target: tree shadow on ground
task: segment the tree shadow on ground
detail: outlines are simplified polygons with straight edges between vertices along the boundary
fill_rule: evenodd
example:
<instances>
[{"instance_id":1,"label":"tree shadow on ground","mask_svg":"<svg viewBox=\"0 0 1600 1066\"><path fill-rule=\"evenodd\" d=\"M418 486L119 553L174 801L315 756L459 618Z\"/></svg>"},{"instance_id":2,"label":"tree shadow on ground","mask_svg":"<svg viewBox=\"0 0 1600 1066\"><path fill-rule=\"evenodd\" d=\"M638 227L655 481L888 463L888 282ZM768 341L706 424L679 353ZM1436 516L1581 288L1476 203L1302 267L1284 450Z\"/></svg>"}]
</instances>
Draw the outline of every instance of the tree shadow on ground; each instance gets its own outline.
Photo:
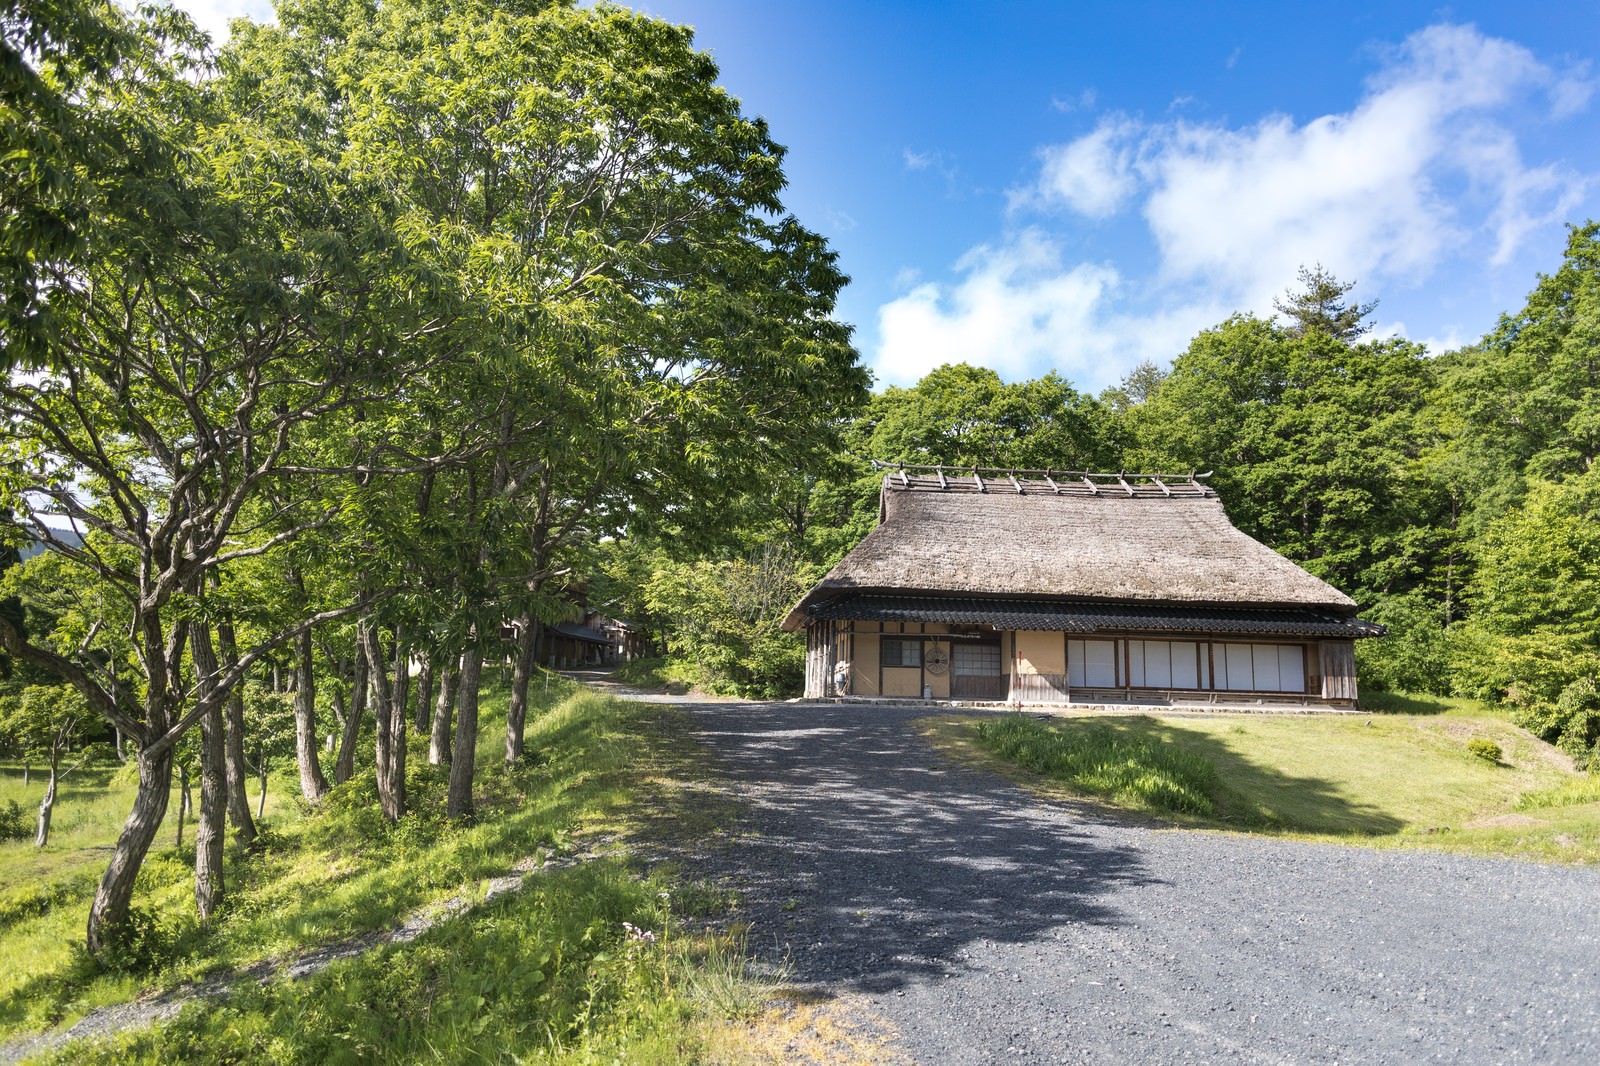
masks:
<instances>
[{"instance_id":1,"label":"tree shadow on ground","mask_svg":"<svg viewBox=\"0 0 1600 1066\"><path fill-rule=\"evenodd\" d=\"M994 774L953 764L931 748L917 729L919 710L807 706L691 705L701 736L746 807L734 833L723 841L673 839L670 809L660 813L658 856L739 893L735 918L750 923L749 947L771 963L787 965L796 982L846 983L873 993L960 970L969 950L984 941L1021 943L1046 938L1057 928L1081 924L1115 925L1133 920L1116 903L1118 893L1158 883L1141 861L1137 825L1096 805L1042 800ZM1276 775L1237 756L1212 738L1196 733L1182 739L1214 759L1222 779L1289 792L1346 832L1383 833L1400 827L1389 815L1344 801L1329 782ZM1240 821L1274 822L1271 808L1235 811Z\"/></svg>"},{"instance_id":2,"label":"tree shadow on ground","mask_svg":"<svg viewBox=\"0 0 1600 1066\"><path fill-rule=\"evenodd\" d=\"M692 707L701 735L745 804L735 832L723 839L687 839L672 830L673 808L655 814L653 857L732 889L740 899L732 917L748 923L748 947L768 962L786 967L798 982L849 982L869 991L892 989L912 980L948 975L961 966L967 947L980 940L1028 941L1057 926L1076 923L1117 923L1125 919L1104 897L1121 886L1152 883L1132 843L1109 840L1061 808L1041 805L1021 790L994 777L949 764L919 737L910 712L810 706L707 704Z\"/></svg>"},{"instance_id":3,"label":"tree shadow on ground","mask_svg":"<svg viewBox=\"0 0 1600 1066\"><path fill-rule=\"evenodd\" d=\"M1452 709L1451 704L1443 698L1429 695L1387 691L1376 691L1363 694L1360 703L1360 711L1376 714L1439 715Z\"/></svg>"}]
</instances>

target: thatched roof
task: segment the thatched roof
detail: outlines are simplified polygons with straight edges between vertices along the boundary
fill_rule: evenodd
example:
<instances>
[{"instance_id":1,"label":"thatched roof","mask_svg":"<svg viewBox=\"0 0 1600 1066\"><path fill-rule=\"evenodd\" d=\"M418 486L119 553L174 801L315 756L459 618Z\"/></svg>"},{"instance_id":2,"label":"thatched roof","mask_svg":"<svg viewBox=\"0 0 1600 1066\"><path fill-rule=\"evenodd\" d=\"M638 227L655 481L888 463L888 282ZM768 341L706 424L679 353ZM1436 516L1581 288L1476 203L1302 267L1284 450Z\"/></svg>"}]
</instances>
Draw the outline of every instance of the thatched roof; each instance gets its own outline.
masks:
<instances>
[{"instance_id":1,"label":"thatched roof","mask_svg":"<svg viewBox=\"0 0 1600 1066\"><path fill-rule=\"evenodd\" d=\"M929 476L897 471L886 476L881 491L880 524L802 599L784 622L787 629L805 625L811 608L848 593L933 594L1019 597L1143 604L1311 607L1352 615L1356 603L1349 597L1233 527L1214 491L1191 476L1047 474L1030 478L1008 473L993 477L939 470Z\"/></svg>"}]
</instances>

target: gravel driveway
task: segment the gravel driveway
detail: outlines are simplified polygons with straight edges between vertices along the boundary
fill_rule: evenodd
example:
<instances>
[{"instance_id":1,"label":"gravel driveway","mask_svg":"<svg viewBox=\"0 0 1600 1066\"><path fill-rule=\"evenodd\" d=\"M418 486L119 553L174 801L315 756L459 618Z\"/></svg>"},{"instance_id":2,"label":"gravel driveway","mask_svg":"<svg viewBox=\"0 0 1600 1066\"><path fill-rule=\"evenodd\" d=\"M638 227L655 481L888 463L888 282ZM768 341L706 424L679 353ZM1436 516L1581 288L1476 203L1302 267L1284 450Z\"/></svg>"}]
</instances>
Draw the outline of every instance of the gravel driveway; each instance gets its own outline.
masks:
<instances>
[{"instance_id":1,"label":"gravel driveway","mask_svg":"<svg viewBox=\"0 0 1600 1066\"><path fill-rule=\"evenodd\" d=\"M1367 850L1119 824L1092 811L1040 800L992 775L954 766L935 753L916 731L916 710L777 704L702 704L689 707L707 745L750 811L737 843L696 857L700 875L727 880L742 896L753 951L789 963L794 980L862 994L897 1031L905 1054L922 1063L1056 1062L1277 1062L1414 1063L1600 1062L1600 871L1412 852Z\"/></svg>"}]
</instances>

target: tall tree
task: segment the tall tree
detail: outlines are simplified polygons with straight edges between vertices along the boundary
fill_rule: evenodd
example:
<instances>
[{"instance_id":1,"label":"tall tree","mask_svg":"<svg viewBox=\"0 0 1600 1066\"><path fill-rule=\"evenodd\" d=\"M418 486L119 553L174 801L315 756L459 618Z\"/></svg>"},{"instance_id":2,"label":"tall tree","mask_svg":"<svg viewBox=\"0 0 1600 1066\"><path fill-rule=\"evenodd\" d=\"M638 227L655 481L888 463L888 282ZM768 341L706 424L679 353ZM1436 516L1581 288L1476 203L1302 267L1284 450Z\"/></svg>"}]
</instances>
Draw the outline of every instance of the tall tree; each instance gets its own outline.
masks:
<instances>
[{"instance_id":1,"label":"tall tree","mask_svg":"<svg viewBox=\"0 0 1600 1066\"><path fill-rule=\"evenodd\" d=\"M196 659L202 680L190 685L195 606L216 573L245 558L266 554L330 518L314 499L296 498L285 524L270 536L239 521L263 486L285 475L300 441L324 434L333 413L389 395L396 354L410 329L422 328L408 311L419 279L400 266L386 216L292 145L264 138L248 120L228 120L208 90L201 44L187 18L163 8L130 23L130 43L118 61L80 82L72 102L89 123L122 129L118 158L90 174L78 227L84 258L39 263L51 313L41 347L30 349L34 372L0 382L7 461L0 490L29 534L123 598L142 685L118 684L93 646L63 655L28 628L0 619L0 641L12 655L76 684L92 708L138 745L139 783L135 802L89 913L89 948L106 951L125 923L137 871L166 809L174 746L194 724L206 721L209 754L216 712L256 660L318 619L302 619L243 648L231 668ZM46 514L62 515L84 536L63 538Z\"/></svg>"},{"instance_id":2,"label":"tall tree","mask_svg":"<svg viewBox=\"0 0 1600 1066\"><path fill-rule=\"evenodd\" d=\"M281 94L312 101L306 114L288 116L310 136L334 140L360 175L401 192L414 225L434 235L447 256L439 268L476 271L484 321L477 366L449 380L460 405L434 424L458 446L463 464L433 485L429 517L413 530L448 529L434 557L454 561L455 576L431 585L462 623L440 651L478 656L504 616L552 619L563 606L551 583L594 538L667 511L682 525L715 524L720 505L809 455L825 454L837 415L859 399L865 382L843 327L828 316L842 279L823 240L781 213L782 153L762 122L743 116L686 30L613 7L412 1L377 6L354 3L329 11L285 7L278 27L250 30L235 45L237 92ZM456 680L456 752L473 750L480 664L464 661ZM472 765L456 758L452 813L468 813ZM521 751L520 715L508 721L507 755ZM372 558L417 556L375 545ZM526 670L513 701L525 708Z\"/></svg>"},{"instance_id":3,"label":"tall tree","mask_svg":"<svg viewBox=\"0 0 1600 1066\"><path fill-rule=\"evenodd\" d=\"M1560 483L1536 482L1525 504L1494 521L1476 546L1479 564L1470 588L1473 613L1456 639L1455 686L1467 694L1506 703L1517 711L1520 723L1567 750L1581 764L1600 765L1600 470L1591 470Z\"/></svg>"},{"instance_id":4,"label":"tall tree","mask_svg":"<svg viewBox=\"0 0 1600 1066\"><path fill-rule=\"evenodd\" d=\"M1558 481L1591 470L1600 454L1600 223L1591 222L1570 229L1562 265L1553 274L1541 275L1525 306L1517 313L1504 315L1482 342L1451 360L1445 371L1446 390L1439 398L1453 421L1484 512L1481 519L1487 522L1519 498L1523 477Z\"/></svg>"},{"instance_id":5,"label":"tall tree","mask_svg":"<svg viewBox=\"0 0 1600 1066\"><path fill-rule=\"evenodd\" d=\"M1378 306L1376 299L1365 304L1345 299L1355 286L1356 282L1343 282L1318 264L1309 268L1302 266L1297 274L1301 289L1287 292L1283 298L1274 300L1274 309L1287 320L1286 330L1290 336L1301 337L1315 332L1348 343L1354 342L1371 330L1366 320Z\"/></svg>"},{"instance_id":6,"label":"tall tree","mask_svg":"<svg viewBox=\"0 0 1600 1066\"><path fill-rule=\"evenodd\" d=\"M1429 574L1438 544L1422 531L1433 528L1444 500L1416 462L1425 440L1419 417L1429 396L1432 369L1420 347L1398 339L1352 345L1318 329L1298 336L1259 318L1237 317L1196 337L1148 401L1128 413L1128 425L1135 442L1130 462L1146 468L1215 470L1215 483L1238 527L1367 602L1415 587Z\"/></svg>"}]
</instances>

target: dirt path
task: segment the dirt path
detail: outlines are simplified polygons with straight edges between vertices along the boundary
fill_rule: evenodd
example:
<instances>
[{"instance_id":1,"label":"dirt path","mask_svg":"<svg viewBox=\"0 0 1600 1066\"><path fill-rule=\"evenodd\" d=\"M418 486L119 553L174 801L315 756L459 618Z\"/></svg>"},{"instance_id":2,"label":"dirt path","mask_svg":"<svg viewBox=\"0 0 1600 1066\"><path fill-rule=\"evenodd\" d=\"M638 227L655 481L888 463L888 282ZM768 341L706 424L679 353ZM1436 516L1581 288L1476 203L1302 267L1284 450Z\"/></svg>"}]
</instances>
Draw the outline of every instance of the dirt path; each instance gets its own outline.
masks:
<instances>
[{"instance_id":1,"label":"dirt path","mask_svg":"<svg viewBox=\"0 0 1600 1066\"><path fill-rule=\"evenodd\" d=\"M895 1027L910 1058L930 1064L1012 1062L1576 1063L1600 1061L1600 871L1428 853L1318 845L1253 837L1140 827L1038 799L992 775L950 765L920 738L912 710L811 705L686 704L748 814L735 840L678 858L685 868L738 890L753 949L818 987L859 995Z\"/></svg>"}]
</instances>

